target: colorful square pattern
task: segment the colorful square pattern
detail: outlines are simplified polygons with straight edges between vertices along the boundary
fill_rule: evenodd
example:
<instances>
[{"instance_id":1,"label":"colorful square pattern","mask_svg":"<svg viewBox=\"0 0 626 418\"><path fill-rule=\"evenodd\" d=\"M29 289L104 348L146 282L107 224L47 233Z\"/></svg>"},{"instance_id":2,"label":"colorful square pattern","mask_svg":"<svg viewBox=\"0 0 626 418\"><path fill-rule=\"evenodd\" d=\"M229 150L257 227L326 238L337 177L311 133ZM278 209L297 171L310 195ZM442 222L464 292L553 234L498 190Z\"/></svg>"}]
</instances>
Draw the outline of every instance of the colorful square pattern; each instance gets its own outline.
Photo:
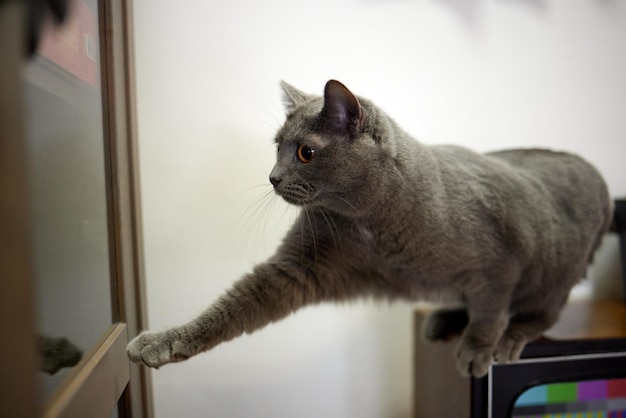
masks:
<instances>
[{"instance_id":1,"label":"colorful square pattern","mask_svg":"<svg viewBox=\"0 0 626 418\"><path fill-rule=\"evenodd\" d=\"M549 384L532 387L521 394L517 399L514 406L512 418L626 418L626 379L612 379L610 380L600 380Z\"/></svg>"}]
</instances>

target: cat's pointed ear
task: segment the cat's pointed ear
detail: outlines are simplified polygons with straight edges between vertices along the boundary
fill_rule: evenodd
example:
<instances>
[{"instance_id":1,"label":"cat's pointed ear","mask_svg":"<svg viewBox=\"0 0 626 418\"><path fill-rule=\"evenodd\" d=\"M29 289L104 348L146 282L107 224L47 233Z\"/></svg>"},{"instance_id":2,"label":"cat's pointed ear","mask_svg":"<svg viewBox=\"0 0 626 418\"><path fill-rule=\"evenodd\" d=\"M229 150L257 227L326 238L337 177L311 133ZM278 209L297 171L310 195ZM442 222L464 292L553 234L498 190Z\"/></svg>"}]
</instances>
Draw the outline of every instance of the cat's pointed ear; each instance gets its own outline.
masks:
<instances>
[{"instance_id":1,"label":"cat's pointed ear","mask_svg":"<svg viewBox=\"0 0 626 418\"><path fill-rule=\"evenodd\" d=\"M288 113L292 111L299 105L306 101L309 95L297 89L281 79L280 84L283 94L282 96L284 105L287 112Z\"/></svg>"},{"instance_id":2,"label":"cat's pointed ear","mask_svg":"<svg viewBox=\"0 0 626 418\"><path fill-rule=\"evenodd\" d=\"M324 106L322 110L322 116L325 122L331 129L343 131L347 132L352 131L357 131L362 128L364 121L363 111L358 100L341 82L334 80L329 80L326 84L324 92Z\"/></svg>"}]
</instances>

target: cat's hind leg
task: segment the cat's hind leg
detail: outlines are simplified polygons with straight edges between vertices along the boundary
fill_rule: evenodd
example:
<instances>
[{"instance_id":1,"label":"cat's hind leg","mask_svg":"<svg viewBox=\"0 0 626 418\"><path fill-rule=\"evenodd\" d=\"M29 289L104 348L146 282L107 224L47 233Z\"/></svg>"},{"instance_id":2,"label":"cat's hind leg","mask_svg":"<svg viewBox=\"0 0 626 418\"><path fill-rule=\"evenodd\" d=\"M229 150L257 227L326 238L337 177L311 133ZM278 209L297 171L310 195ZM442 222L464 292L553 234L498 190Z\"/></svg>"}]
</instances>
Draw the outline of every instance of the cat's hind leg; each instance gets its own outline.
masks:
<instances>
[{"instance_id":1,"label":"cat's hind leg","mask_svg":"<svg viewBox=\"0 0 626 418\"><path fill-rule=\"evenodd\" d=\"M578 281L577 277L582 277L587 264L582 264L562 273L561 286L550 289L544 289L539 298L536 292L533 296L528 296L523 299L519 299L513 302L511 308L511 314L508 326L499 341L494 354L496 361L505 363L518 360L526 344L535 340L556 323L563 307L567 301L571 287Z\"/></svg>"},{"instance_id":2,"label":"cat's hind leg","mask_svg":"<svg viewBox=\"0 0 626 418\"><path fill-rule=\"evenodd\" d=\"M490 367L493 362L496 347L503 333L507 326L508 318L506 311L501 310L497 311L473 313L471 309L469 311L469 321L461 336L455 352L457 365L457 368L462 375L466 376L483 377L488 373Z\"/></svg>"},{"instance_id":3,"label":"cat's hind leg","mask_svg":"<svg viewBox=\"0 0 626 418\"><path fill-rule=\"evenodd\" d=\"M557 320L559 315L560 309L551 308L543 311L539 311L524 313L519 313L515 315L509 320L509 324L499 341L494 354L496 361L504 363L519 360L521 354L526 344L535 340L540 337L542 333L550 328Z\"/></svg>"},{"instance_id":4,"label":"cat's hind leg","mask_svg":"<svg viewBox=\"0 0 626 418\"><path fill-rule=\"evenodd\" d=\"M469 321L467 310L462 306L457 308L443 308L435 310L429 314L422 328L422 335L425 340L433 342L438 341L449 341L454 338L460 336L467 325Z\"/></svg>"},{"instance_id":5,"label":"cat's hind leg","mask_svg":"<svg viewBox=\"0 0 626 418\"><path fill-rule=\"evenodd\" d=\"M466 293L464 297L469 321L463 331L455 352L457 368L461 374L467 376L482 377L487 374L493 361L497 345L508 326L509 320L510 305L513 279L514 275L510 273L508 274L503 270L499 277L501 281L482 281L480 277L470 278L473 290Z\"/></svg>"}]
</instances>

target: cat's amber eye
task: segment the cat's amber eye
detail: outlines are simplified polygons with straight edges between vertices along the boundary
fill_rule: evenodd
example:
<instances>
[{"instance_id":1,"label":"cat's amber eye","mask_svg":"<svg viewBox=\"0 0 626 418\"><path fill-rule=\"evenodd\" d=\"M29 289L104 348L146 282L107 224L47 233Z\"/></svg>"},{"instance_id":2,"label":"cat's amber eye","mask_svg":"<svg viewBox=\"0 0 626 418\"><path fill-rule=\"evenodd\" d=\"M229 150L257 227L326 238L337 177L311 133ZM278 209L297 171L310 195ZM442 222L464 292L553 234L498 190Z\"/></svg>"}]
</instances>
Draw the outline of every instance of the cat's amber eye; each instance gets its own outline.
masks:
<instances>
[{"instance_id":1,"label":"cat's amber eye","mask_svg":"<svg viewBox=\"0 0 626 418\"><path fill-rule=\"evenodd\" d=\"M298 149L297 152L298 159L303 163L308 163L313 159L315 152L315 150L304 144L301 144Z\"/></svg>"}]
</instances>

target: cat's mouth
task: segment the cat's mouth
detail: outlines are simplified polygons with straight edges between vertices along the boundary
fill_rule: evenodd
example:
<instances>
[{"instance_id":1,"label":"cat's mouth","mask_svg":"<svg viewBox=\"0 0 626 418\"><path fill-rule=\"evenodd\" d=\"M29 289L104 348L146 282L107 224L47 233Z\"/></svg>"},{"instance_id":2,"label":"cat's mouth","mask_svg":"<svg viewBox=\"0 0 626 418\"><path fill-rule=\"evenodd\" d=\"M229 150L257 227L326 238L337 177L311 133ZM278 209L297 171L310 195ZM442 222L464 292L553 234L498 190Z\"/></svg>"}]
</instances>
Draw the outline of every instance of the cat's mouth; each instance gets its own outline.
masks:
<instances>
[{"instance_id":1,"label":"cat's mouth","mask_svg":"<svg viewBox=\"0 0 626 418\"><path fill-rule=\"evenodd\" d=\"M294 196L290 194L285 194L281 193L277 193L288 203L298 206L304 206L311 203L314 200L306 197L298 196Z\"/></svg>"},{"instance_id":2,"label":"cat's mouth","mask_svg":"<svg viewBox=\"0 0 626 418\"><path fill-rule=\"evenodd\" d=\"M305 206L308 202L305 200L299 199L295 199L291 197L286 195L283 195L281 196L287 203L292 204L298 206Z\"/></svg>"},{"instance_id":3,"label":"cat's mouth","mask_svg":"<svg viewBox=\"0 0 626 418\"><path fill-rule=\"evenodd\" d=\"M314 190L310 190L301 186L290 185L292 186L278 187L275 188L275 192L280 196L288 203L298 206L304 206L312 203L315 199L316 194Z\"/></svg>"}]
</instances>

